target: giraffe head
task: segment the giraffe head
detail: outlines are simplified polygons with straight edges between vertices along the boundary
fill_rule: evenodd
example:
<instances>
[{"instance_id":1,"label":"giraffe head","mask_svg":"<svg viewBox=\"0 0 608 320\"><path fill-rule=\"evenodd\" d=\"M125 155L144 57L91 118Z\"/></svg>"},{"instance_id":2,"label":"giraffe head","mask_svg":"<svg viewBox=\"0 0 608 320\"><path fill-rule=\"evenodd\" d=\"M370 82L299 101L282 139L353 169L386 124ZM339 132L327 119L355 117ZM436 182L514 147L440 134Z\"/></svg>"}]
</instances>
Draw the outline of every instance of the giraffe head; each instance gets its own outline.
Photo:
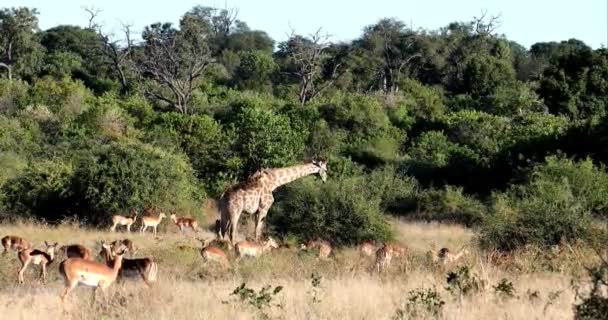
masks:
<instances>
[{"instance_id":1,"label":"giraffe head","mask_svg":"<svg viewBox=\"0 0 608 320\"><path fill-rule=\"evenodd\" d=\"M313 160L312 163L314 165L318 168L318 173L321 178L322 182L326 182L327 178L327 161L325 160Z\"/></svg>"}]
</instances>

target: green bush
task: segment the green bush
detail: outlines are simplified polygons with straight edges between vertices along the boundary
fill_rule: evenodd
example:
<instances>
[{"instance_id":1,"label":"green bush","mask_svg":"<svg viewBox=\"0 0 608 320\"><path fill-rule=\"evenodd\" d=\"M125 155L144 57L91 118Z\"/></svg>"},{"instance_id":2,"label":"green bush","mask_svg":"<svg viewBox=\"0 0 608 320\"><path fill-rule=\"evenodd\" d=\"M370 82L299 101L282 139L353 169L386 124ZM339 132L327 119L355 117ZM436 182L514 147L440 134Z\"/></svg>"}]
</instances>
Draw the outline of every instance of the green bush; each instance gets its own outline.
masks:
<instances>
[{"instance_id":1,"label":"green bush","mask_svg":"<svg viewBox=\"0 0 608 320\"><path fill-rule=\"evenodd\" d=\"M442 189L430 189L419 192L415 197L415 211L406 216L415 219L423 219L429 221L434 221L454 223L459 223L468 226L476 226L482 223L486 213L486 208L480 201L472 197L465 195L462 188L447 185Z\"/></svg>"},{"instance_id":2,"label":"green bush","mask_svg":"<svg viewBox=\"0 0 608 320\"><path fill-rule=\"evenodd\" d=\"M268 216L268 221L273 231L284 236L294 236L304 240L318 237L326 239L340 245L356 244L364 240L385 240L391 238L391 233L389 225L384 219L381 209L382 198L376 194L372 195L365 176L338 179L331 176L325 184L313 179L305 179L289 185L276 194L276 202Z\"/></svg>"},{"instance_id":3,"label":"green bush","mask_svg":"<svg viewBox=\"0 0 608 320\"><path fill-rule=\"evenodd\" d=\"M243 163L233 149L235 141L234 133L226 130L214 119L205 115L187 115L172 112L160 115L154 122L153 128L147 132L146 140L153 144L168 150L175 148L188 155L196 176L202 180L207 191L211 194L217 195L222 192L227 183L231 182L241 174Z\"/></svg>"},{"instance_id":4,"label":"green bush","mask_svg":"<svg viewBox=\"0 0 608 320\"><path fill-rule=\"evenodd\" d=\"M62 218L68 211L72 204L71 199L71 183L74 172L72 165L66 162L59 160L47 160L30 163L21 174L11 179L4 184L2 190L4 197L3 201L6 210L17 215L26 216L34 216L45 219L52 220L57 220Z\"/></svg>"},{"instance_id":5,"label":"green bush","mask_svg":"<svg viewBox=\"0 0 608 320\"><path fill-rule=\"evenodd\" d=\"M549 157L544 164L539 165L530 172L526 183L522 185L514 185L505 192L495 194L491 210L481 229L481 241L484 246L510 250L529 244L544 246L554 245L562 241L573 242L579 240L591 240L594 233L594 227L592 223L592 212L601 212L605 205L606 180L607 174L602 170L594 167L590 160L583 161L578 163L563 158Z\"/></svg>"},{"instance_id":6,"label":"green bush","mask_svg":"<svg viewBox=\"0 0 608 320\"><path fill-rule=\"evenodd\" d=\"M66 77L59 81L49 77L45 77L34 84L29 93L28 103L34 105L41 105L48 106L53 114L59 118L63 124L69 123L88 108L88 102L93 97L91 91L85 87L83 83L79 81L75 81Z\"/></svg>"},{"instance_id":7,"label":"green bush","mask_svg":"<svg viewBox=\"0 0 608 320\"><path fill-rule=\"evenodd\" d=\"M244 167L246 173L251 172L263 167L280 167L286 165L302 155L305 145L305 140L308 135L308 129L299 127L291 123L289 117L270 111L255 107L243 107L236 116L236 120L233 124L233 130L237 133L236 142L236 150L242 159Z\"/></svg>"},{"instance_id":8,"label":"green bush","mask_svg":"<svg viewBox=\"0 0 608 320\"><path fill-rule=\"evenodd\" d=\"M148 145L137 143L110 143L92 151L91 156L80 159L75 169L73 191L75 199L81 206L83 215L91 222L106 222L109 215L121 211L153 205L168 208L192 208L196 207L202 196L187 158L182 155L169 153L160 149Z\"/></svg>"},{"instance_id":9,"label":"green bush","mask_svg":"<svg viewBox=\"0 0 608 320\"><path fill-rule=\"evenodd\" d=\"M26 103L29 86L25 81L15 80L9 80L4 78L0 78L0 112L7 113L13 112L24 105Z\"/></svg>"}]
</instances>

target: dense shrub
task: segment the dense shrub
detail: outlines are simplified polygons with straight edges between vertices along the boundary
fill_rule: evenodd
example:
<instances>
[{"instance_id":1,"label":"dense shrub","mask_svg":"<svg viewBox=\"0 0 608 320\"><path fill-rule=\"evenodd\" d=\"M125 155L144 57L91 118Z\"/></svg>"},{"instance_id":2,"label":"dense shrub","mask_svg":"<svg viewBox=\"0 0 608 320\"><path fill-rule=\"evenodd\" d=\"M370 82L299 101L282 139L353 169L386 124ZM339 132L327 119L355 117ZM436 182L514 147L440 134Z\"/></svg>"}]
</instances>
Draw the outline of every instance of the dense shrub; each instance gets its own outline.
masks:
<instances>
[{"instance_id":1,"label":"dense shrub","mask_svg":"<svg viewBox=\"0 0 608 320\"><path fill-rule=\"evenodd\" d=\"M68 211L72 204L70 200L71 193L71 183L74 172L73 168L69 163L56 159L58 160L40 161L31 163L25 168L21 174L11 179L4 184L2 190L4 206L7 211L21 216L29 215L51 220L61 219Z\"/></svg>"},{"instance_id":2,"label":"dense shrub","mask_svg":"<svg viewBox=\"0 0 608 320\"><path fill-rule=\"evenodd\" d=\"M91 156L80 160L75 169L73 188L74 197L89 221L98 222L106 221L109 215L119 211L153 205L172 208L195 207L195 203L201 199L201 193L198 187L188 160L182 155L169 153L160 149L143 144L135 143L111 143L94 150Z\"/></svg>"},{"instance_id":3,"label":"dense shrub","mask_svg":"<svg viewBox=\"0 0 608 320\"><path fill-rule=\"evenodd\" d=\"M46 77L36 82L31 89L29 95L29 104L40 104L49 106L54 113L61 114L68 118L73 118L83 112L87 106L86 101L93 96L90 91L86 88L82 82L73 80L67 77L58 81L50 77Z\"/></svg>"},{"instance_id":4,"label":"dense shrub","mask_svg":"<svg viewBox=\"0 0 608 320\"><path fill-rule=\"evenodd\" d=\"M467 226L476 226L482 223L485 216L486 210L485 206L478 200L463 193L462 188L447 186L442 189L430 189L421 191L415 195L415 210L405 213L407 218L418 219L423 219L429 221L434 221L463 224Z\"/></svg>"},{"instance_id":5,"label":"dense shrub","mask_svg":"<svg viewBox=\"0 0 608 320\"><path fill-rule=\"evenodd\" d=\"M382 214L381 208L382 198L378 195L370 195L366 177L361 176L336 180L332 177L324 184L312 179L306 179L286 186L276 196L276 201L268 216L268 221L273 231L282 235L294 235L301 239L323 238L338 244L353 244L369 239L384 240L391 237L390 229Z\"/></svg>"},{"instance_id":6,"label":"dense shrub","mask_svg":"<svg viewBox=\"0 0 608 320\"><path fill-rule=\"evenodd\" d=\"M207 191L214 195L220 194L227 183L238 177L242 169L242 161L233 150L235 137L233 132L224 130L220 124L209 116L201 115L191 116L172 112L160 115L155 121L153 129L148 131L147 141L166 149L176 148L188 155L196 176L202 180Z\"/></svg>"},{"instance_id":7,"label":"dense shrub","mask_svg":"<svg viewBox=\"0 0 608 320\"><path fill-rule=\"evenodd\" d=\"M26 103L29 86L26 82L22 81L16 80L9 81L8 79L0 78L0 112L7 113L12 112L23 106L24 103Z\"/></svg>"},{"instance_id":8,"label":"dense shrub","mask_svg":"<svg viewBox=\"0 0 608 320\"><path fill-rule=\"evenodd\" d=\"M307 129L293 125L288 117L277 113L259 108L251 108L243 107L236 116L236 120L233 124L233 128L237 135L236 140L236 148L238 153L242 159L245 172L251 172L263 167L278 167L283 166L293 161L303 153L305 144L305 139L308 135Z\"/></svg>"},{"instance_id":9,"label":"dense shrub","mask_svg":"<svg viewBox=\"0 0 608 320\"><path fill-rule=\"evenodd\" d=\"M572 242L578 240L589 240L594 231L591 212L598 212L605 207L606 173L601 169L595 168L592 163L588 160L577 163L567 159L551 157L545 163L534 168L529 174L527 183L520 185L514 185L503 194L495 194L491 211L483 225L481 235L481 240L484 245L506 249L513 249L528 244L533 244L542 246L553 245L563 241Z\"/></svg>"}]
</instances>

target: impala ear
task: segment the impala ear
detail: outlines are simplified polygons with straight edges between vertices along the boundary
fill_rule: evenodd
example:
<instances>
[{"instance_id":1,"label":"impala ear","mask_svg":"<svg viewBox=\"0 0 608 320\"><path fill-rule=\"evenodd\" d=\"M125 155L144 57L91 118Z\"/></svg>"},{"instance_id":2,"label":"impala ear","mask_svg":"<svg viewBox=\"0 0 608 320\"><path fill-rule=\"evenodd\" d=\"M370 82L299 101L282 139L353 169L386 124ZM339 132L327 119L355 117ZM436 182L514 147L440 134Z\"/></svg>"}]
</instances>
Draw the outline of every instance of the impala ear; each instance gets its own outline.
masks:
<instances>
[{"instance_id":1,"label":"impala ear","mask_svg":"<svg viewBox=\"0 0 608 320\"><path fill-rule=\"evenodd\" d=\"M47 241L45 239L44 243L48 248L49 246L49 245Z\"/></svg>"},{"instance_id":2,"label":"impala ear","mask_svg":"<svg viewBox=\"0 0 608 320\"><path fill-rule=\"evenodd\" d=\"M58 242L55 242L53 246L53 247L57 247L58 246Z\"/></svg>"}]
</instances>

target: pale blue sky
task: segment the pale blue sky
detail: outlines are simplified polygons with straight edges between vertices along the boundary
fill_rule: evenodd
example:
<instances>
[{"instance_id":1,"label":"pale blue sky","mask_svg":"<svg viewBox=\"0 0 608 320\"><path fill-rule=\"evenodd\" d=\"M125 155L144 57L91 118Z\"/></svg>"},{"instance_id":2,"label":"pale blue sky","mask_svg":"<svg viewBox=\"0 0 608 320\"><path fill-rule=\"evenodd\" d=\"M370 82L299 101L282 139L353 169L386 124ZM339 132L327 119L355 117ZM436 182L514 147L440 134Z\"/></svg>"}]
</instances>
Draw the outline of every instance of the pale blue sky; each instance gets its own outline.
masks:
<instances>
[{"instance_id":1,"label":"pale blue sky","mask_svg":"<svg viewBox=\"0 0 608 320\"><path fill-rule=\"evenodd\" d=\"M538 41L556 41L577 38L596 48L606 44L607 32L607 0L589 0L567 1L533 0L490 1L472 0L449 1L429 0L420 1L404 0L340 1L324 0L306 0L302 1L286 0L223 0L205 1L175 0L171 1L113 0L63 0L59 1L45 0L1 0L0 6L25 6L39 8L41 29L46 29L59 24L72 24L84 26L88 18L81 7L92 6L103 10L98 20L104 24L107 30L118 30L119 21L132 23L138 33L147 25L159 21L177 22L182 14L197 4L219 7L239 7L239 18L247 23L253 29L265 30L276 41L284 40L291 26L299 33L309 33L320 27L333 36L333 40L350 40L359 36L364 26L372 24L382 17L395 17L417 28L436 29L454 21L468 21L485 9L490 13L501 13L502 25L499 32L527 47Z\"/></svg>"}]
</instances>

